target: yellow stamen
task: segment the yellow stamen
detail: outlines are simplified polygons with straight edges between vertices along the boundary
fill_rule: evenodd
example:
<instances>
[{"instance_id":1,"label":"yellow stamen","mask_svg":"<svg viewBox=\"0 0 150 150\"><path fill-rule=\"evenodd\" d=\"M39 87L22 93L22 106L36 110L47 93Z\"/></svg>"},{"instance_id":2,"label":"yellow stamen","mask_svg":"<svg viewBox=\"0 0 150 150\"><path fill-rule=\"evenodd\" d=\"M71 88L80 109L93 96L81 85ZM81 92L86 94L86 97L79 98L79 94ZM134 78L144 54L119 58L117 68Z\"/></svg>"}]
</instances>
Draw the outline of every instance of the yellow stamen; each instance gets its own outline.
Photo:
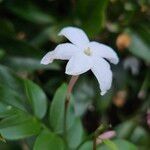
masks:
<instances>
[{"instance_id":1,"label":"yellow stamen","mask_svg":"<svg viewBox=\"0 0 150 150\"><path fill-rule=\"evenodd\" d=\"M92 52L90 48L88 46L88 48L84 50L84 52L87 56L91 56L92 54Z\"/></svg>"}]
</instances>

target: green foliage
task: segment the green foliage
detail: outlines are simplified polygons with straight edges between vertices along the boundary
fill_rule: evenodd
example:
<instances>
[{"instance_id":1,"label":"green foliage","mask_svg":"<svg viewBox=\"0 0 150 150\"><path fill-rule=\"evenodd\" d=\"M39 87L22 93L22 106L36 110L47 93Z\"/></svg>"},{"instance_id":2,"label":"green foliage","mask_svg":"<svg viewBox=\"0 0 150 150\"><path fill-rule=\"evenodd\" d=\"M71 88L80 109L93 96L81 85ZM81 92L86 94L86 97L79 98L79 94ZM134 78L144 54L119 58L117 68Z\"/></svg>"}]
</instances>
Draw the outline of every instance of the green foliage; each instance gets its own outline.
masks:
<instances>
[{"instance_id":1,"label":"green foliage","mask_svg":"<svg viewBox=\"0 0 150 150\"><path fill-rule=\"evenodd\" d=\"M105 142L107 141L103 142L107 145L103 146L102 147L101 145L100 150L107 150L109 146L109 149L112 150L128 150L126 149L131 150L137 150L137 147L131 143L125 140L120 139L115 139L117 140L113 140L111 143L110 141L108 142L109 141Z\"/></svg>"},{"instance_id":2,"label":"green foliage","mask_svg":"<svg viewBox=\"0 0 150 150\"><path fill-rule=\"evenodd\" d=\"M150 85L149 71L150 55L149 1L145 0L132 1L130 0L122 1L124 0L65 0L46 1L36 0L0 0L0 149L4 150L23 149L25 144L29 149L40 150L44 148L44 150L91 150L93 147L93 139L92 134L101 123L105 123L112 124L112 128L117 134L114 140L105 140L97 146L97 150L107 150L111 149L126 150L149 150L150 145L149 141L150 137L147 121L147 112L150 106L150 97L149 93ZM90 73L84 74L78 80L72 93L68 109L66 113L66 132L64 129L65 102L66 98L67 86L64 82L68 81L67 77L64 73L64 62L55 61L47 66L40 64L40 60L49 50L53 50L58 43L62 43L64 39L57 36L61 28L66 26L77 26L83 28L91 39L108 45L115 49L119 56L120 62L117 67L112 66L113 78L112 88L105 96L101 97L96 79ZM119 36L126 33L132 41L124 49L120 49L116 43ZM137 68L138 72L135 76L131 70L131 66L136 67L135 63L129 62L129 68L125 69L124 65L128 58L135 58L139 64ZM125 40L122 40L123 44L125 44Z\"/></svg>"},{"instance_id":3,"label":"green foliage","mask_svg":"<svg viewBox=\"0 0 150 150\"><path fill-rule=\"evenodd\" d=\"M47 130L45 130L41 132L37 138L35 142L34 147L33 149L36 150L40 150L44 148L46 150L52 149L55 150L65 150L65 146L63 140L55 134Z\"/></svg>"},{"instance_id":4,"label":"green foliage","mask_svg":"<svg viewBox=\"0 0 150 150\"><path fill-rule=\"evenodd\" d=\"M130 33L132 40L132 42L129 48L129 51L132 51L130 52L137 56L148 62L150 62L150 53L148 44L150 43L147 43L142 39L141 38L137 33L132 32ZM144 34L149 34L150 37L150 33L146 33Z\"/></svg>"},{"instance_id":5,"label":"green foliage","mask_svg":"<svg viewBox=\"0 0 150 150\"><path fill-rule=\"evenodd\" d=\"M39 133L40 131L41 126L37 119L31 116L27 113L16 108L10 105L8 105L4 103L0 103L1 113L0 111L0 116L3 118L0 123L0 132L3 137L7 139L13 140L20 139L35 135Z\"/></svg>"},{"instance_id":6,"label":"green foliage","mask_svg":"<svg viewBox=\"0 0 150 150\"><path fill-rule=\"evenodd\" d=\"M66 98L67 86L66 84L62 84L61 86L56 92L52 101L51 108L50 106L49 121L51 126L56 133L63 133L64 131L64 123L65 107L65 102ZM73 111L73 106L70 105L68 109L67 118L67 128L69 129L73 124L75 118L74 109Z\"/></svg>"},{"instance_id":7,"label":"green foliage","mask_svg":"<svg viewBox=\"0 0 150 150\"><path fill-rule=\"evenodd\" d=\"M39 86L38 86L32 82L28 80L25 80L25 84L26 94L27 94L30 105L31 105L35 115L36 116L41 119L42 118L45 116L47 109L47 101L45 93L41 90Z\"/></svg>"}]
</instances>

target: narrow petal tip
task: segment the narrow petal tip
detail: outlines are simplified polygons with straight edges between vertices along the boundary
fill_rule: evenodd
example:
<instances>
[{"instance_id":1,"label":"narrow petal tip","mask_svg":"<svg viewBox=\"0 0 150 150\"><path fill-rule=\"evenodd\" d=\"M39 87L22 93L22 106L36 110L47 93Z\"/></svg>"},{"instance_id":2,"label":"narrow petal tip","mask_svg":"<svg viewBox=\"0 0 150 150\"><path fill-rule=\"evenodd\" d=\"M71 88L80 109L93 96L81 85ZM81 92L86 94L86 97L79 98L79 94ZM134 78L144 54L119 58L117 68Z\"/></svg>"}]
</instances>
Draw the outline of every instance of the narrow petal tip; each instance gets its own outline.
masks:
<instances>
[{"instance_id":1,"label":"narrow petal tip","mask_svg":"<svg viewBox=\"0 0 150 150\"><path fill-rule=\"evenodd\" d=\"M47 61L44 59L42 59L40 63L40 64L47 65L50 63L52 63L52 61Z\"/></svg>"},{"instance_id":2,"label":"narrow petal tip","mask_svg":"<svg viewBox=\"0 0 150 150\"><path fill-rule=\"evenodd\" d=\"M53 62L53 52L48 52L42 59L40 63L46 65Z\"/></svg>"},{"instance_id":3,"label":"narrow petal tip","mask_svg":"<svg viewBox=\"0 0 150 150\"><path fill-rule=\"evenodd\" d=\"M105 95L107 91L101 91L100 95L101 93L101 96Z\"/></svg>"}]
</instances>

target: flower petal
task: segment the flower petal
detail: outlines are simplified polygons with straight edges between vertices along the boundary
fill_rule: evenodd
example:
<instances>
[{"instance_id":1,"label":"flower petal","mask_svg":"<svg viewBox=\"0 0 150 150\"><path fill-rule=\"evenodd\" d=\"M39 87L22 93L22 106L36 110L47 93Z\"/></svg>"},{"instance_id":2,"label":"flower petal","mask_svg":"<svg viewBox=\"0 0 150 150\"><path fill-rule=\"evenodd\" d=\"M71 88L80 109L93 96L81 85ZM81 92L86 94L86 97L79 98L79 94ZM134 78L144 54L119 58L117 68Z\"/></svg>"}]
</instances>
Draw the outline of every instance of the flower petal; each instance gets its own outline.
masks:
<instances>
[{"instance_id":1,"label":"flower petal","mask_svg":"<svg viewBox=\"0 0 150 150\"><path fill-rule=\"evenodd\" d=\"M81 48L84 48L87 43L88 45L89 41L89 40L87 36L84 31L78 28L74 27L65 27L67 28L63 28L60 32L59 35L60 35L64 36L74 44Z\"/></svg>"},{"instance_id":2,"label":"flower petal","mask_svg":"<svg viewBox=\"0 0 150 150\"><path fill-rule=\"evenodd\" d=\"M91 68L92 64L92 61L89 56L87 56L81 53L78 53L72 57L69 61L66 67L66 74L71 75L79 75L87 71Z\"/></svg>"},{"instance_id":3,"label":"flower petal","mask_svg":"<svg viewBox=\"0 0 150 150\"><path fill-rule=\"evenodd\" d=\"M104 95L107 91L108 90L110 89L112 81L112 71L110 70L110 66L108 62L102 58L98 58L100 59L93 59L94 63L93 67L91 69L94 74L96 77L99 83L101 91L101 95Z\"/></svg>"},{"instance_id":4,"label":"flower petal","mask_svg":"<svg viewBox=\"0 0 150 150\"><path fill-rule=\"evenodd\" d=\"M49 52L42 58L41 63L41 64L45 64L45 65L53 62L54 59L68 60L69 59L75 54L80 51L79 50L75 45L74 45L70 43L62 43L64 44L59 44L54 50Z\"/></svg>"},{"instance_id":5,"label":"flower petal","mask_svg":"<svg viewBox=\"0 0 150 150\"><path fill-rule=\"evenodd\" d=\"M96 42L91 42L90 41L89 46L93 51L94 55L98 57L102 57L108 59L111 63L116 64L119 62L119 59L115 51L111 48L110 47L100 43Z\"/></svg>"}]
</instances>

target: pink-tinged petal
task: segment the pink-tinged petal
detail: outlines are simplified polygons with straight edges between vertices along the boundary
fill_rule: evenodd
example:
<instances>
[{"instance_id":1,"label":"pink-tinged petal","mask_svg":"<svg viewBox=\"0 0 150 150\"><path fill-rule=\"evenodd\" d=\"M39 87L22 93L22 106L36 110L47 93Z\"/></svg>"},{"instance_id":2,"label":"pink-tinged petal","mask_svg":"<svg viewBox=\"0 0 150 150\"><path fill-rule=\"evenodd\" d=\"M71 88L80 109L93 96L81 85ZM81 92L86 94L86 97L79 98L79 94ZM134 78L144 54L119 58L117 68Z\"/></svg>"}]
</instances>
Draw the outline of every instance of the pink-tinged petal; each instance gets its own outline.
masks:
<instances>
[{"instance_id":1,"label":"pink-tinged petal","mask_svg":"<svg viewBox=\"0 0 150 150\"><path fill-rule=\"evenodd\" d=\"M103 139L104 140L110 139L116 136L116 132L112 130L113 131L107 131L98 136L98 138L96 140L97 145L101 143L102 143Z\"/></svg>"},{"instance_id":2,"label":"pink-tinged petal","mask_svg":"<svg viewBox=\"0 0 150 150\"><path fill-rule=\"evenodd\" d=\"M99 84L101 91L101 95L104 95L107 91L108 90L110 89L112 81L112 71L110 70L110 66L108 62L102 58L97 58L99 59L94 58L93 61L93 67L91 69L92 71L96 77L99 83Z\"/></svg>"},{"instance_id":3,"label":"pink-tinged petal","mask_svg":"<svg viewBox=\"0 0 150 150\"><path fill-rule=\"evenodd\" d=\"M74 45L70 43L62 43L64 44L59 44L54 50L49 52L42 58L41 63L41 64L45 64L46 65L53 62L54 59L68 60L74 55L79 52L79 49Z\"/></svg>"},{"instance_id":4,"label":"pink-tinged petal","mask_svg":"<svg viewBox=\"0 0 150 150\"><path fill-rule=\"evenodd\" d=\"M78 53L72 57L69 61L66 67L66 74L71 75L79 75L87 71L91 68L92 64L92 61L89 56L87 56L83 53Z\"/></svg>"},{"instance_id":5,"label":"pink-tinged petal","mask_svg":"<svg viewBox=\"0 0 150 150\"><path fill-rule=\"evenodd\" d=\"M100 43L96 42L90 42L88 47L93 51L93 55L96 57L97 57L101 58L102 57L106 59L111 62L111 63L116 64L119 62L119 59L115 51L111 48L110 47Z\"/></svg>"},{"instance_id":6,"label":"pink-tinged petal","mask_svg":"<svg viewBox=\"0 0 150 150\"><path fill-rule=\"evenodd\" d=\"M89 40L85 32L82 30L78 28L74 27L66 27L62 29L59 34L60 35L64 36L70 41L74 44L82 49L83 48L85 48L86 44L90 43L89 42Z\"/></svg>"}]
</instances>

